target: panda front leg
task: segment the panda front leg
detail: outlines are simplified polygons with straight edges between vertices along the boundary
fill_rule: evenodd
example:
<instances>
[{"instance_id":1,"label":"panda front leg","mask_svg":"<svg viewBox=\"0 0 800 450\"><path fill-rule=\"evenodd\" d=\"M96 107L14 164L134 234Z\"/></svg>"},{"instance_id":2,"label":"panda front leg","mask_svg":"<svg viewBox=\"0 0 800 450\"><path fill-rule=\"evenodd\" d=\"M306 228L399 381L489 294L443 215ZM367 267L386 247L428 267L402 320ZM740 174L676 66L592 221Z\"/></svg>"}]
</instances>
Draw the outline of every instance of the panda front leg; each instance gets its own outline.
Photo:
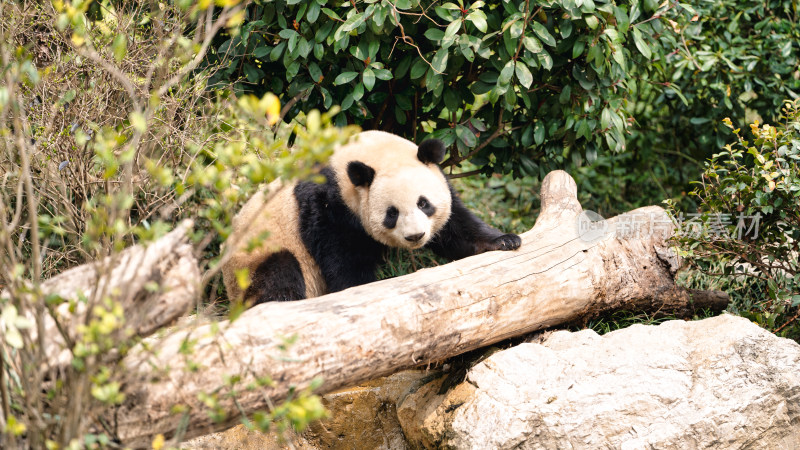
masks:
<instances>
[{"instance_id":1,"label":"panda front leg","mask_svg":"<svg viewBox=\"0 0 800 450\"><path fill-rule=\"evenodd\" d=\"M287 250L282 250L272 254L259 264L251 277L250 284L244 294L245 301L254 305L270 301L287 301L304 299L306 295L306 285L300 265L296 257Z\"/></svg>"},{"instance_id":2,"label":"panda front leg","mask_svg":"<svg viewBox=\"0 0 800 450\"><path fill-rule=\"evenodd\" d=\"M452 197L451 215L447 223L431 241L428 245L435 253L448 259L455 260L492 250L515 250L519 248L522 242L518 235L510 233L504 233L489 226L465 207L463 203L451 187Z\"/></svg>"}]
</instances>

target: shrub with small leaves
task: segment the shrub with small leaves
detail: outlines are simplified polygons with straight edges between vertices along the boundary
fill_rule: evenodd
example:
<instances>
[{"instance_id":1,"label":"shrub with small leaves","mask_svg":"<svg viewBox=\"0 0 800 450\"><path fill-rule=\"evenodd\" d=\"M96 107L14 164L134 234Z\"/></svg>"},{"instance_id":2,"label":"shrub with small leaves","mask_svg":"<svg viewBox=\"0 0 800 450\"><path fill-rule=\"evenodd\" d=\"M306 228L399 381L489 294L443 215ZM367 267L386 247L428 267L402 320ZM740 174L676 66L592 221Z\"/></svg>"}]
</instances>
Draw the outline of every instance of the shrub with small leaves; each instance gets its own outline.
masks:
<instances>
[{"instance_id":1,"label":"shrub with small leaves","mask_svg":"<svg viewBox=\"0 0 800 450\"><path fill-rule=\"evenodd\" d=\"M141 366L146 374L134 373L124 361L134 347L136 352L157 351L131 328L138 313L123 305L132 274L111 285L109 275L115 271L130 274L140 261L119 255L133 244L149 245L185 218L194 218L193 253L202 256L199 307L216 302L221 242L229 234L231 218L247 197L275 178L309 177L334 148L356 133L356 127L338 128L331 123L338 109L295 114L290 121L281 121L281 103L275 94L232 95L229 89L207 90L208 74L195 70L212 38L222 28L235 35L247 2L235 1L120 2L112 0L85 0L40 2L0 2L0 174L0 342L0 448L102 448L126 444L118 429L103 418L116 415L111 410L131 401L130 390L179 368ZM214 421L233 420L242 412L230 408L243 389L262 389L269 384L269 374L245 373L223 376L198 398ZM319 398L311 392L319 384L294 392L291 398L260 413L277 429L300 428L325 414ZM61 271L89 261L101 262L80 292L43 284ZM178 350L188 372L204 369L193 358L197 342L188 338ZM153 448L176 446L184 433L180 428L167 435L152 435ZM148 294L170 289L153 279L143 286ZM214 317L198 314L217 336L221 327ZM286 342L272 349L277 357L292 343ZM173 405L175 415L185 412L186 405ZM231 307L231 324L242 309ZM180 327L158 330L161 338Z\"/></svg>"},{"instance_id":2,"label":"shrub with small leaves","mask_svg":"<svg viewBox=\"0 0 800 450\"><path fill-rule=\"evenodd\" d=\"M729 119L723 120L724 125L731 128L736 139L708 161L702 179L691 194L697 197L700 206L699 213L688 216L675 212L681 227L678 240L681 245L681 254L696 266L707 273L720 267L727 283L740 278L749 279L745 291L734 292L734 307L738 312L780 335L800 339L800 279L800 125L800 100L786 101L781 113L782 122L776 126L755 122L749 126L752 139L745 138Z\"/></svg>"}]
</instances>

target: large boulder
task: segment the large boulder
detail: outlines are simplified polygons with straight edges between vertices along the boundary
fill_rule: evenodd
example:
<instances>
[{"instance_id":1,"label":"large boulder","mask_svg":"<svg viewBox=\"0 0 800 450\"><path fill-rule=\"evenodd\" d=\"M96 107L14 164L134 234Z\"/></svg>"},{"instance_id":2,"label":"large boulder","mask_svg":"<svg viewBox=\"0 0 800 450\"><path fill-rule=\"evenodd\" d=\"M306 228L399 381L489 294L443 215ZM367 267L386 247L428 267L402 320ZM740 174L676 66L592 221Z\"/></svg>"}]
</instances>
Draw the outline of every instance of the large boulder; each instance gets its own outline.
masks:
<instances>
[{"instance_id":1,"label":"large boulder","mask_svg":"<svg viewBox=\"0 0 800 450\"><path fill-rule=\"evenodd\" d=\"M577 448L748 449L800 448L800 345L790 340L779 338L740 317L725 315L694 322L669 321L657 326L636 325L601 336L590 330L575 332L559 331L541 337L538 342L525 343L492 355L469 370L465 382L440 395L441 378L404 397L396 409L406 437L414 446L464 448L533 449Z\"/></svg>"}]
</instances>

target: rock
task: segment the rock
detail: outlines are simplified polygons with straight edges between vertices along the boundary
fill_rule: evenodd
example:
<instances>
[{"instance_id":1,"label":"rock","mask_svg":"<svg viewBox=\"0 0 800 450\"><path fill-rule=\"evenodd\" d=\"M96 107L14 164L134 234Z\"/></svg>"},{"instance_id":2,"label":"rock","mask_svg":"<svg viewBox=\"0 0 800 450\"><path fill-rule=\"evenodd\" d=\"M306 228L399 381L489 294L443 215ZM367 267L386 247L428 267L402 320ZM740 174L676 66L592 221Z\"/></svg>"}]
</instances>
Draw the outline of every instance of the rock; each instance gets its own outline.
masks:
<instances>
[{"instance_id":1,"label":"rock","mask_svg":"<svg viewBox=\"0 0 800 450\"><path fill-rule=\"evenodd\" d=\"M227 430L198 437L180 444L180 449L193 450L224 450L228 449L247 450L280 450L289 448L297 450L313 450L317 448L309 443L301 436L289 433L281 438L274 432L265 433L255 430L250 430L241 424Z\"/></svg>"},{"instance_id":2,"label":"rock","mask_svg":"<svg viewBox=\"0 0 800 450\"><path fill-rule=\"evenodd\" d=\"M327 394L323 397L323 403L330 413L330 418L310 425L303 435L309 442L322 449L350 449L354 448L403 450L407 448L406 441L396 413L396 405L400 402L411 392L430 381L434 374L421 370L407 370L354 387Z\"/></svg>"},{"instance_id":3,"label":"rock","mask_svg":"<svg viewBox=\"0 0 800 450\"><path fill-rule=\"evenodd\" d=\"M441 374L422 370L406 370L387 377L383 377L356 387L336 391L322 396L323 403L330 414L329 418L312 424L301 434L287 433L281 441L276 434L249 430L241 425L216 433L200 437L181 444L181 448L200 450L204 449L227 450L252 449L266 450L292 448L301 450L322 449L350 449L354 448L403 450L408 447L394 407L416 390Z\"/></svg>"},{"instance_id":4,"label":"rock","mask_svg":"<svg viewBox=\"0 0 800 450\"><path fill-rule=\"evenodd\" d=\"M670 321L657 326L636 325L601 336L589 330L577 332L558 331L542 338L540 343L525 343L492 355L469 370L466 381L442 396L437 394L440 379L426 385L399 401L397 412L406 437L413 446L464 448L530 449L579 448L665 449L800 448L800 345L790 340L778 338L743 318L725 315L694 322Z\"/></svg>"}]
</instances>

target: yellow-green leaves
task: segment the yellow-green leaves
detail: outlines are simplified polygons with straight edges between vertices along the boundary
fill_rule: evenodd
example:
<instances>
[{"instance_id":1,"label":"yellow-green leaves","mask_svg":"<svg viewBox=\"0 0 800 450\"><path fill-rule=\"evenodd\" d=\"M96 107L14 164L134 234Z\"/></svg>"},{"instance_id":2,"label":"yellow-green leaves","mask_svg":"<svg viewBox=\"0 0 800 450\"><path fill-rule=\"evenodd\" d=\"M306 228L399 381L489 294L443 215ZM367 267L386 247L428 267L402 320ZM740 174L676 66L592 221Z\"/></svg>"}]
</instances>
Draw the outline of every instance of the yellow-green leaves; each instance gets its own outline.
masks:
<instances>
[{"instance_id":1,"label":"yellow-green leaves","mask_svg":"<svg viewBox=\"0 0 800 450\"><path fill-rule=\"evenodd\" d=\"M14 304L8 303L3 306L2 313L0 316L0 323L5 331L4 334L4 339L7 344L12 347L18 349L22 348L23 344L22 336L19 330L29 329L32 325L32 323L28 318L18 315L18 312Z\"/></svg>"},{"instance_id":2,"label":"yellow-green leaves","mask_svg":"<svg viewBox=\"0 0 800 450\"><path fill-rule=\"evenodd\" d=\"M24 423L18 421L15 416L9 415L7 418L4 431L14 436L21 436L28 429Z\"/></svg>"},{"instance_id":3,"label":"yellow-green leaves","mask_svg":"<svg viewBox=\"0 0 800 450\"><path fill-rule=\"evenodd\" d=\"M127 53L127 36L124 34L118 34L114 39L112 43L111 47L115 60L118 62L122 61L125 57Z\"/></svg>"},{"instance_id":4,"label":"yellow-green leaves","mask_svg":"<svg viewBox=\"0 0 800 450\"><path fill-rule=\"evenodd\" d=\"M144 116L140 111L134 111L129 114L129 119L131 124L135 131L140 133L144 133L147 129L147 122Z\"/></svg>"}]
</instances>

